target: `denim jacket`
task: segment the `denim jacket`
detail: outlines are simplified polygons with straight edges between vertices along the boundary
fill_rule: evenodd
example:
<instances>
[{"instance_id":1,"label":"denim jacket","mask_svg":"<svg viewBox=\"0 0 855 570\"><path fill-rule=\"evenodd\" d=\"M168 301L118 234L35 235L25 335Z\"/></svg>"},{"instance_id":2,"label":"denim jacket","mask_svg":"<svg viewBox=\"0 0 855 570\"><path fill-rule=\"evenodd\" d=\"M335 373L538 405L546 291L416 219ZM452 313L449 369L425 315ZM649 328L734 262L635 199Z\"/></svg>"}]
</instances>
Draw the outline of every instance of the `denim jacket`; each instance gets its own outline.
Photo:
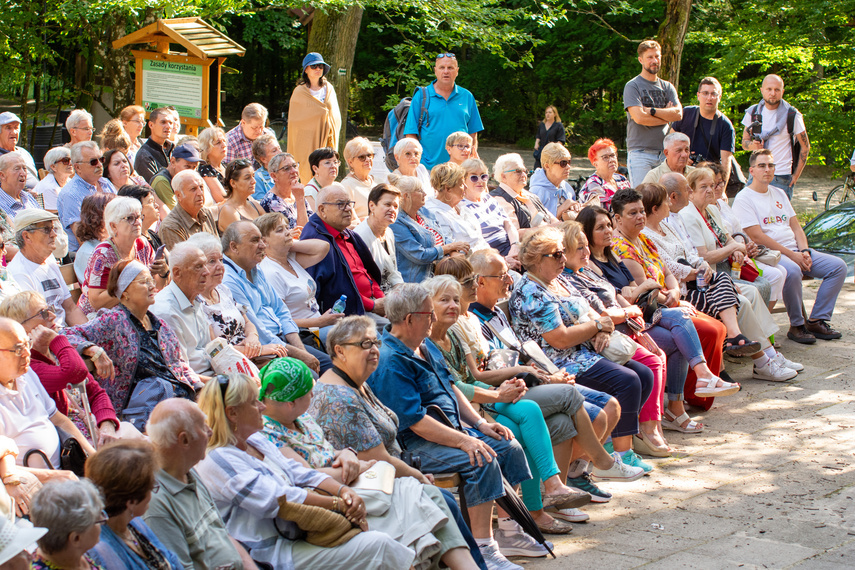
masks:
<instances>
[{"instance_id":1,"label":"denim jacket","mask_svg":"<svg viewBox=\"0 0 855 570\"><path fill-rule=\"evenodd\" d=\"M401 209L395 222L390 226L395 237L397 265L405 282L420 282L432 275L432 264L443 257L443 251L441 246L436 246L433 234L419 224L405 212ZM445 235L437 223L432 213L423 207L417 212L425 221L429 225L441 235L445 243L450 243L450 236Z\"/></svg>"}]
</instances>

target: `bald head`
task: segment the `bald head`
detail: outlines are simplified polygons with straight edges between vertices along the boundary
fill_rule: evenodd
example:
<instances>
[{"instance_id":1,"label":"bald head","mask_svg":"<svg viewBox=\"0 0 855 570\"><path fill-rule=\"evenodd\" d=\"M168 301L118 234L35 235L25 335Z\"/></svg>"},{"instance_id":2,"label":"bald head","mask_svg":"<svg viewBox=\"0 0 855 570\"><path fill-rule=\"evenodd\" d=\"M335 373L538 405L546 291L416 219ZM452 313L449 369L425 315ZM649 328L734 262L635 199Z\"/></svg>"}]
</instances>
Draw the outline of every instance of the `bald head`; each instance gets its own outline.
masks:
<instances>
[{"instance_id":1,"label":"bald head","mask_svg":"<svg viewBox=\"0 0 855 570\"><path fill-rule=\"evenodd\" d=\"M30 357L28 336L21 324L9 318L0 317L0 350L0 371L0 383L8 388L12 387L14 380L24 374L29 367ZM17 348L22 350L21 355L16 354Z\"/></svg>"},{"instance_id":2,"label":"bald head","mask_svg":"<svg viewBox=\"0 0 855 570\"><path fill-rule=\"evenodd\" d=\"M659 183L664 187L669 198L671 210L676 213L688 204L688 183L685 177L681 173L665 173L660 179Z\"/></svg>"},{"instance_id":3,"label":"bald head","mask_svg":"<svg viewBox=\"0 0 855 570\"><path fill-rule=\"evenodd\" d=\"M23 326L17 322L9 318L4 317L0 317L0 339L6 338L10 335L13 335L19 332L24 332Z\"/></svg>"},{"instance_id":4,"label":"bald head","mask_svg":"<svg viewBox=\"0 0 855 570\"><path fill-rule=\"evenodd\" d=\"M330 226L339 231L343 230L349 226L352 220L353 214L353 202L347 189L339 183L334 183L320 190L316 198L316 210L319 217Z\"/></svg>"},{"instance_id":5,"label":"bald head","mask_svg":"<svg viewBox=\"0 0 855 570\"><path fill-rule=\"evenodd\" d=\"M152 411L147 424L147 433L154 445L160 450L172 447L177 443L181 433L186 433L192 436L202 429L205 423L205 416L196 403L182 398L169 398L158 403Z\"/></svg>"},{"instance_id":6,"label":"bald head","mask_svg":"<svg viewBox=\"0 0 855 570\"><path fill-rule=\"evenodd\" d=\"M766 107L770 109L775 109L782 99L784 91L784 82L780 76L773 74L765 76L761 86L761 93L766 104Z\"/></svg>"}]
</instances>

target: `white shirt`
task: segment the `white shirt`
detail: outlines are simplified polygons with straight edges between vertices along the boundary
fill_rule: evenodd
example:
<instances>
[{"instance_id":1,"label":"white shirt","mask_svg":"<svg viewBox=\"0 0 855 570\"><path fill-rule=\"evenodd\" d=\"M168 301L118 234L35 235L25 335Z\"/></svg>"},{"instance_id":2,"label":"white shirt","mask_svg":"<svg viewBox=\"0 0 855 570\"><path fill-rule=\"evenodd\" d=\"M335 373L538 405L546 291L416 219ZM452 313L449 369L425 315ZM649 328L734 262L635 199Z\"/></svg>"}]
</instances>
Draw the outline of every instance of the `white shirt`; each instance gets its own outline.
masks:
<instances>
[{"instance_id":1,"label":"white shirt","mask_svg":"<svg viewBox=\"0 0 855 570\"><path fill-rule=\"evenodd\" d=\"M41 264L39 265L27 259L20 251L7 266L7 271L22 289L35 291L43 295L48 305L54 306L56 313L55 323L61 327L66 326L65 317L65 311L62 306L66 299L70 298L71 294L65 282L55 258L51 255Z\"/></svg>"},{"instance_id":2,"label":"white shirt","mask_svg":"<svg viewBox=\"0 0 855 570\"><path fill-rule=\"evenodd\" d=\"M258 267L273 290L282 300L290 311L293 319L306 319L320 316L319 306L315 296L317 288L316 282L296 260L295 254L291 253L288 257L289 265L297 274L296 276L289 272L277 262L267 257L262 260Z\"/></svg>"},{"instance_id":3,"label":"white shirt","mask_svg":"<svg viewBox=\"0 0 855 570\"><path fill-rule=\"evenodd\" d=\"M381 272L381 287L385 292L393 286L404 282L397 266L395 243L393 231L387 226L383 240L377 238L369 226L367 220L363 220L353 231L361 237L368 247L374 260Z\"/></svg>"},{"instance_id":4,"label":"white shirt","mask_svg":"<svg viewBox=\"0 0 855 570\"><path fill-rule=\"evenodd\" d=\"M61 189L53 173L48 173L35 187L33 191L37 194L41 194L43 196L44 208L51 211L57 211L57 200L58 194Z\"/></svg>"},{"instance_id":5,"label":"white shirt","mask_svg":"<svg viewBox=\"0 0 855 570\"><path fill-rule=\"evenodd\" d=\"M155 302L150 309L152 313L167 323L177 336L192 368L197 374L210 376L214 373L204 347L212 340L207 318L198 299L191 303L174 281L156 295Z\"/></svg>"},{"instance_id":6,"label":"white shirt","mask_svg":"<svg viewBox=\"0 0 855 570\"><path fill-rule=\"evenodd\" d=\"M51 419L57 412L56 405L45 390L36 374L30 368L15 381L13 390L0 385L0 435L4 435L14 440L20 450L16 461L21 466L25 455L30 449L41 449L49 459L54 468L59 468L59 436ZM29 466L40 467L43 462L36 460Z\"/></svg>"},{"instance_id":7,"label":"white shirt","mask_svg":"<svg viewBox=\"0 0 855 570\"><path fill-rule=\"evenodd\" d=\"M733 208L742 227L747 229L753 226L758 226L769 237L783 246L794 250L798 249L794 233L790 225L790 219L796 215L790 202L783 190L770 185L766 193L759 193L748 186L740 191L734 199Z\"/></svg>"},{"instance_id":8,"label":"white shirt","mask_svg":"<svg viewBox=\"0 0 855 570\"><path fill-rule=\"evenodd\" d=\"M459 212L447 204L435 198L429 198L424 206L435 215L437 223L444 232L451 235L451 242L459 241L469 243L473 251L491 248L481 235L481 225L470 209L466 208L462 203L457 205Z\"/></svg>"},{"instance_id":9,"label":"white shirt","mask_svg":"<svg viewBox=\"0 0 855 570\"><path fill-rule=\"evenodd\" d=\"M776 167L775 174L785 176L791 175L792 171L792 163L793 159L789 133L785 122L783 131L769 137L764 147L770 150L775 160ZM769 110L765 105L761 113L763 127L766 129L772 128L776 122L777 109ZM794 136L806 131L802 114L797 113L794 120ZM750 113L746 112L742 124L747 127L752 121Z\"/></svg>"}]
</instances>

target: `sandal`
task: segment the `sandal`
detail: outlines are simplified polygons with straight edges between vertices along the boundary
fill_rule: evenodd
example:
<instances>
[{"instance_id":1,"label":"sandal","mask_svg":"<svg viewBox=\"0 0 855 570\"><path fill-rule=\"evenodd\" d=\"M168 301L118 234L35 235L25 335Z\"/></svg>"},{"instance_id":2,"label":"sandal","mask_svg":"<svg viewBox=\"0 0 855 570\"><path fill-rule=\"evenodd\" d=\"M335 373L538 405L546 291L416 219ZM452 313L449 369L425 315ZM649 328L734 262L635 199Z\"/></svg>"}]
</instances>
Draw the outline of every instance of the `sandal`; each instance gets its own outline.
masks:
<instances>
[{"instance_id":1,"label":"sandal","mask_svg":"<svg viewBox=\"0 0 855 570\"><path fill-rule=\"evenodd\" d=\"M730 338L726 338L724 351L731 356L744 356L753 354L759 351L761 346L759 342L751 341L741 333L735 337Z\"/></svg>"},{"instance_id":2,"label":"sandal","mask_svg":"<svg viewBox=\"0 0 855 570\"><path fill-rule=\"evenodd\" d=\"M671 410L665 409L661 422L663 429L675 431L690 434L701 433L704 429L704 425L691 419L685 411L680 417L675 417ZM684 427L682 424L687 421L689 422Z\"/></svg>"},{"instance_id":3,"label":"sandal","mask_svg":"<svg viewBox=\"0 0 855 570\"><path fill-rule=\"evenodd\" d=\"M715 397L722 397L731 395L737 393L741 388L740 384L727 382L714 376L710 378L698 378L696 383L695 396L700 398ZM719 386L719 381L722 385Z\"/></svg>"},{"instance_id":4,"label":"sandal","mask_svg":"<svg viewBox=\"0 0 855 570\"><path fill-rule=\"evenodd\" d=\"M667 444L661 447L655 446L646 433L640 430L638 434L634 435L632 441L633 449L636 453L656 457L670 457L672 450Z\"/></svg>"}]
</instances>

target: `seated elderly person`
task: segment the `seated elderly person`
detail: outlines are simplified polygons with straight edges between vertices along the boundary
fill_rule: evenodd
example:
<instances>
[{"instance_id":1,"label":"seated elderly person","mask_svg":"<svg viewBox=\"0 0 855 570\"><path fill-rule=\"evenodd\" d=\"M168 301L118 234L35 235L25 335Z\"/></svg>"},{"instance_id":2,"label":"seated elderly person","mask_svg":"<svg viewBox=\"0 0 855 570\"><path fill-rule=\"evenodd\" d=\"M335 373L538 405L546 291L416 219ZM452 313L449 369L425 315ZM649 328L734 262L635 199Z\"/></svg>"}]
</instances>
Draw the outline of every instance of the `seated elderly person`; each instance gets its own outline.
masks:
<instances>
[{"instance_id":1,"label":"seated elderly person","mask_svg":"<svg viewBox=\"0 0 855 570\"><path fill-rule=\"evenodd\" d=\"M7 272L17 283L21 289L39 292L55 310L55 321L58 326L74 325L86 322L86 317L73 300L53 254L56 247L57 235L60 230L56 215L40 209L27 209L20 212L15 220L15 240L20 251L7 266Z\"/></svg>"},{"instance_id":2,"label":"seated elderly person","mask_svg":"<svg viewBox=\"0 0 855 570\"><path fill-rule=\"evenodd\" d=\"M71 140L65 145L69 148L80 142L91 140L94 132L93 121L92 115L83 109L74 109L69 115L66 120L65 125L69 133Z\"/></svg>"},{"instance_id":3,"label":"seated elderly person","mask_svg":"<svg viewBox=\"0 0 855 570\"><path fill-rule=\"evenodd\" d=\"M493 174L494 179L500 183L498 187L490 193L506 210L509 216L512 211L516 218L518 227L522 230L537 227L545 223L554 223L559 221L546 207L537 196L525 189L527 179L526 168L521 156L516 153L511 153L500 156L494 165Z\"/></svg>"},{"instance_id":4,"label":"seated elderly person","mask_svg":"<svg viewBox=\"0 0 855 570\"><path fill-rule=\"evenodd\" d=\"M18 448L17 465L24 465L25 458L30 450L41 450L49 462L48 468L60 468L60 440L57 427L76 439L87 454L94 453L94 448L69 418L58 410L34 371L29 367L30 343L27 334L20 324L3 316L0 320L0 343L2 347L0 354L0 432L14 440ZM45 467L41 455L33 455L28 458L28 465L35 467ZM40 478L41 472L36 472L36 476Z\"/></svg>"},{"instance_id":5,"label":"seated elderly person","mask_svg":"<svg viewBox=\"0 0 855 570\"><path fill-rule=\"evenodd\" d=\"M96 247L109 238L104 221L104 211L107 204L117 195L99 192L84 198L81 208L81 222L76 225L77 233L76 237L80 245L74 259L74 270L78 283L84 282L86 269L90 259Z\"/></svg>"},{"instance_id":6,"label":"seated elderly person","mask_svg":"<svg viewBox=\"0 0 855 570\"><path fill-rule=\"evenodd\" d=\"M89 372L84 361L65 336L57 332L53 311L40 294L32 291L25 291L4 300L0 306L0 315L21 323L31 340L30 365L61 413L70 417L88 440L98 442L99 448L103 443L116 439L120 425L112 404L105 391ZM114 375L113 363L103 350L93 345L83 349L82 355L93 359L99 377L110 378ZM71 406L65 389L69 384L74 385L84 383L89 408L96 422L90 425L90 420L77 405ZM93 431L97 425L97 434Z\"/></svg>"},{"instance_id":7,"label":"seated elderly person","mask_svg":"<svg viewBox=\"0 0 855 570\"><path fill-rule=\"evenodd\" d=\"M157 172L151 180L150 184L156 193L159 200L170 210L175 207L176 201L175 195L172 183L174 176L180 172L187 170L195 171L200 162L204 162L195 146L190 144L183 144L176 147L171 154L168 166Z\"/></svg>"},{"instance_id":8,"label":"seated elderly person","mask_svg":"<svg viewBox=\"0 0 855 570\"><path fill-rule=\"evenodd\" d=\"M155 260L155 253L148 241L142 235L142 212L141 203L136 199L125 197L117 197L108 203L104 209L104 225L109 238L95 248L87 264L81 284L82 293L78 301L78 307L87 315L94 313L103 308L110 308L116 305L118 301L110 296L106 289L111 269L118 261L135 259L147 266L156 278L156 284L162 288L170 274L164 258Z\"/></svg>"},{"instance_id":9,"label":"seated elderly person","mask_svg":"<svg viewBox=\"0 0 855 570\"><path fill-rule=\"evenodd\" d=\"M474 147L472 136L462 131L457 131L450 134L446 139L445 148L449 155L449 161L461 166L464 162L470 158Z\"/></svg>"},{"instance_id":10,"label":"seated elderly person","mask_svg":"<svg viewBox=\"0 0 855 570\"><path fill-rule=\"evenodd\" d=\"M311 180L305 185L304 192L305 198L311 208L317 211L317 195L322 189L334 183L338 175L340 163L338 151L328 147L324 147L315 150L310 154L308 159L312 174Z\"/></svg>"},{"instance_id":11,"label":"seated elderly person","mask_svg":"<svg viewBox=\"0 0 855 570\"><path fill-rule=\"evenodd\" d=\"M17 151L0 156L0 209L8 218L13 219L18 212L26 208L39 208L37 201L26 188L27 178L27 169L24 157Z\"/></svg>"},{"instance_id":12,"label":"seated elderly person","mask_svg":"<svg viewBox=\"0 0 855 570\"><path fill-rule=\"evenodd\" d=\"M53 213L57 212L57 203L59 191L64 187L74 173L71 161L70 151L67 147L61 146L50 149L44 157L44 166L48 173L36 186L33 190L36 195L41 195L45 209Z\"/></svg>"},{"instance_id":13,"label":"seated elderly person","mask_svg":"<svg viewBox=\"0 0 855 570\"><path fill-rule=\"evenodd\" d=\"M353 231L361 237L371 252L374 260L381 272L381 289L385 292L395 285L404 282L397 266L397 257L394 234L390 227L397 219L401 194L398 189L387 184L378 184L369 193L367 198L368 212L366 216Z\"/></svg>"},{"instance_id":14,"label":"seated elderly person","mask_svg":"<svg viewBox=\"0 0 855 570\"><path fill-rule=\"evenodd\" d=\"M108 179L104 177L105 169L102 161L104 156L97 144L91 140L77 144L71 147L71 158L74 169L74 176L65 186L62 193L58 195L57 210L62 227L69 236L69 251L77 251L78 245L75 236L75 226L81 221L80 208L82 201L86 196L99 192L104 192L116 194L116 189Z\"/></svg>"},{"instance_id":15,"label":"seated elderly person","mask_svg":"<svg viewBox=\"0 0 855 570\"><path fill-rule=\"evenodd\" d=\"M580 201L590 204L594 197L598 198L601 208L609 210L612 196L619 190L631 187L628 179L618 172L619 163L617 147L611 139L600 138L588 149L588 158L595 169L595 173L588 178L579 193Z\"/></svg>"},{"instance_id":16,"label":"seated elderly person","mask_svg":"<svg viewBox=\"0 0 855 570\"><path fill-rule=\"evenodd\" d=\"M262 207L267 213L275 212L282 213L288 220L289 229L293 231L296 239L307 222L309 217L314 213L304 195L304 186L300 183L299 174L299 166L293 156L287 153L280 153L269 160L270 175L275 184L259 202Z\"/></svg>"},{"instance_id":17,"label":"seated elderly person","mask_svg":"<svg viewBox=\"0 0 855 570\"><path fill-rule=\"evenodd\" d=\"M204 207L205 195L205 183L198 173L189 170L177 173L173 180L173 188L175 192L175 205L160 225L158 234L164 245L169 249L193 235L200 232L205 232L219 237L216 208Z\"/></svg>"},{"instance_id":18,"label":"seated elderly person","mask_svg":"<svg viewBox=\"0 0 855 570\"><path fill-rule=\"evenodd\" d=\"M212 340L211 330L200 300L198 297L205 288L211 272L206 255L201 249L184 241L173 248L170 255L170 271L172 275L171 283L158 292L150 309L153 314L169 325L176 334L192 369L204 379L214 374L205 346Z\"/></svg>"},{"instance_id":19,"label":"seated elderly person","mask_svg":"<svg viewBox=\"0 0 855 570\"><path fill-rule=\"evenodd\" d=\"M252 145L252 154L254 159L261 166L254 173L256 183L254 192L252 198L257 201L261 200L269 190L271 190L274 184L268 165L271 159L282 152L279 142L273 134L265 133L253 140Z\"/></svg>"},{"instance_id":20,"label":"seated elderly person","mask_svg":"<svg viewBox=\"0 0 855 570\"><path fill-rule=\"evenodd\" d=\"M267 245L256 225L251 222L241 221L234 223L228 227L222 237L225 269L224 283L229 289L235 301L247 308L247 317L256 325L261 345L273 344L286 345L288 355L300 359L316 372L321 373L331 366L329 357L323 352L304 345L299 335L298 328L288 308L266 280L265 276L258 266L263 258Z\"/></svg>"},{"instance_id":21,"label":"seated elderly person","mask_svg":"<svg viewBox=\"0 0 855 570\"><path fill-rule=\"evenodd\" d=\"M444 234L433 214L424 207L426 195L420 180L416 177L391 174L388 182L401 191L402 197L397 218L394 223L390 226L395 237L397 265L405 282L419 282L431 275L433 263L446 256L460 252L466 254L471 246L465 242L452 242L450 236Z\"/></svg>"},{"instance_id":22,"label":"seated elderly person","mask_svg":"<svg viewBox=\"0 0 855 570\"><path fill-rule=\"evenodd\" d=\"M695 168L688 165L688 161L690 153L690 140L688 136L679 132L673 132L666 136L663 142L665 159L661 164L647 173L643 179L643 183L657 183L664 174L671 173L676 173L685 176Z\"/></svg>"},{"instance_id":23,"label":"seated elderly person","mask_svg":"<svg viewBox=\"0 0 855 570\"><path fill-rule=\"evenodd\" d=\"M472 252L490 247L482 235L480 224L472 212L461 204L464 195L465 187L464 182L465 172L462 167L452 162L435 165L431 172L431 183L436 192L436 196L427 200L425 208L433 214L442 233L450 236L451 241L460 241L468 243Z\"/></svg>"},{"instance_id":24,"label":"seated elderly person","mask_svg":"<svg viewBox=\"0 0 855 570\"><path fill-rule=\"evenodd\" d=\"M567 181L570 172L571 154L563 144L556 142L552 142L543 147L540 158L542 166L533 173L530 183L530 192L538 197L545 207L559 220L572 219L583 206L576 198L575 192Z\"/></svg>"},{"instance_id":25,"label":"seated elderly person","mask_svg":"<svg viewBox=\"0 0 855 570\"><path fill-rule=\"evenodd\" d=\"M127 185L119 189L118 195L135 199L140 202L142 210L142 226L141 228L142 236L146 238L149 244L156 253L159 248L163 244L155 229L155 224L159 224L161 220L155 193L150 187L141 185Z\"/></svg>"},{"instance_id":26,"label":"seated elderly person","mask_svg":"<svg viewBox=\"0 0 855 570\"><path fill-rule=\"evenodd\" d=\"M416 138L405 137L398 140L394 147L393 152L398 168L391 173L398 176L410 176L415 177L420 180L423 189L427 197L435 197L435 191L431 185L430 175L427 169L421 162L423 151L422 145Z\"/></svg>"},{"instance_id":27,"label":"seated elderly person","mask_svg":"<svg viewBox=\"0 0 855 570\"><path fill-rule=\"evenodd\" d=\"M276 568L376 568L380 570L397 570L410 567L415 557L414 552L384 533L367 529L365 503L352 489L339 483L328 475L304 467L295 461L284 457L276 446L259 433L263 425L261 413L266 407L259 400L259 387L254 379L239 373L209 382L200 394L200 407L212 432L205 458L196 465L196 472L210 492L231 537L247 545L252 559ZM345 529L328 537L320 546L301 539L300 528L311 524L318 530L331 529L322 522L332 519L335 524L344 522L336 513L344 516L349 524L341 524L340 529L351 524L363 530Z\"/></svg>"},{"instance_id":28,"label":"seated elderly person","mask_svg":"<svg viewBox=\"0 0 855 570\"><path fill-rule=\"evenodd\" d=\"M75 568L99 568L90 550L100 541L100 527L105 523L107 518L104 514L104 505L98 490L90 480L74 480L54 481L43 488L33 497L30 514L30 521L43 531L48 530L38 540L38 549L32 562L32 569L43 570L65 567L65 563ZM29 569L31 564L27 563L25 568Z\"/></svg>"},{"instance_id":29,"label":"seated elderly person","mask_svg":"<svg viewBox=\"0 0 855 570\"><path fill-rule=\"evenodd\" d=\"M262 368L260 397L264 404L264 427L261 433L274 445L279 448L285 458L293 459L302 465L327 474L344 484L353 484L359 476L375 466L376 460L360 461L352 449L335 450L330 442L325 439L322 429L307 411L312 400L313 378L305 364L294 359L285 358L277 360ZM475 567L466 549L466 542L457 527L441 492L422 475L418 477L407 477L403 475L394 479L392 486L383 490L389 494L382 500L388 509L381 516L367 517L370 530L381 530L415 551L418 565L441 561L452 568ZM356 493L368 500L377 499L378 489L357 489ZM330 370L323 375L332 379L342 377ZM376 469L392 467L392 464L379 464ZM434 523L438 519L446 519L446 523ZM353 318L372 321L358 316ZM369 376L364 373L362 381Z\"/></svg>"},{"instance_id":30,"label":"seated elderly person","mask_svg":"<svg viewBox=\"0 0 855 570\"><path fill-rule=\"evenodd\" d=\"M146 420L156 402L148 400L148 392L157 389L166 397L176 396L191 399L195 398L195 389L201 385L198 375L191 369L182 352L178 338L171 327L148 310L155 301L155 286L148 269L138 261L119 261L111 271L107 291L120 302L114 308L100 312L93 320L64 331L70 343L80 351L93 344L103 348L115 366L115 377L102 379L101 383L109 395L114 408L121 419L131 422L138 430L143 431Z\"/></svg>"},{"instance_id":31,"label":"seated elderly person","mask_svg":"<svg viewBox=\"0 0 855 570\"><path fill-rule=\"evenodd\" d=\"M782 253L779 266L786 271L784 291L784 301L791 326L786 336L797 343L814 344L817 338L828 340L841 338L842 334L829 324L838 297L846 277L846 265L840 258L810 249L804 232L786 194L777 187L770 185L774 177L774 157L768 149L753 152L750 159L752 183L737 194L733 206L739 220L749 237L756 243ZM803 274L822 279L810 316L806 321L803 312L801 281Z\"/></svg>"},{"instance_id":32,"label":"seated elderly person","mask_svg":"<svg viewBox=\"0 0 855 570\"><path fill-rule=\"evenodd\" d=\"M198 141L200 156L205 162L199 164L197 171L204 181L207 189L205 196L205 206L214 206L225 199L224 183L225 179L225 168L224 161L227 150L226 133L219 127L208 127L199 134Z\"/></svg>"},{"instance_id":33,"label":"seated elderly person","mask_svg":"<svg viewBox=\"0 0 855 570\"><path fill-rule=\"evenodd\" d=\"M518 270L519 266L515 259L518 251L519 239L518 229L499 203L489 193L488 182L490 177L486 165L479 158L469 158L461 166L464 170L464 197L460 204L470 210L480 224L481 234L491 248L495 249L508 258L508 261Z\"/></svg>"},{"instance_id":34,"label":"seated elderly person","mask_svg":"<svg viewBox=\"0 0 855 570\"><path fill-rule=\"evenodd\" d=\"M367 314L379 322L384 324L384 294L381 288L382 275L363 239L349 229L353 216L353 203L346 188L339 184L335 183L322 189L317 196L316 212L309 220L301 235L302 239L320 239L329 244L329 251L322 261L306 269L318 285L316 295L321 313L329 310L342 295L346 295L345 315Z\"/></svg>"},{"instance_id":35,"label":"seated elderly person","mask_svg":"<svg viewBox=\"0 0 855 570\"><path fill-rule=\"evenodd\" d=\"M374 157L374 148L371 141L363 137L355 137L346 144L344 150L344 159L348 166L348 174L341 180L341 184L349 191L355 203L354 210L356 217L360 220L364 220L369 214L368 197L375 184L374 179L371 175Z\"/></svg>"},{"instance_id":36,"label":"seated elderly person","mask_svg":"<svg viewBox=\"0 0 855 570\"><path fill-rule=\"evenodd\" d=\"M390 291L388 312L391 326L385 330L381 338L383 344L378 357L380 365L368 380L369 387L382 403L397 415L400 440L407 450L420 457L422 470L426 472L458 472L463 480L462 487L469 513L470 527L488 566L506 568L509 563L500 552L492 534L493 499L504 495L502 475L514 486L531 477L522 448L506 427L481 419L455 384L439 350L425 341L434 320L433 304L428 291L420 284L406 283ZM432 407L437 407L450 422L450 426L433 416Z\"/></svg>"},{"instance_id":37,"label":"seated elderly person","mask_svg":"<svg viewBox=\"0 0 855 570\"><path fill-rule=\"evenodd\" d=\"M37 170L32 156L26 149L16 146L20 133L21 120L18 116L11 112L6 111L0 114L0 155L5 155L9 153L16 152L23 156L26 164L27 172L27 188L31 189L35 187L39 181L39 174Z\"/></svg>"},{"instance_id":38,"label":"seated elderly person","mask_svg":"<svg viewBox=\"0 0 855 570\"><path fill-rule=\"evenodd\" d=\"M210 493L194 468L204 457L212 430L205 424L205 417L197 405L191 401L173 398L161 402L155 406L148 423L147 432L154 447L158 468L155 474L155 484L160 487L151 496L151 501L143 517L144 521L165 546L177 556L186 570L228 568L251 570L256 567L243 547L229 536Z\"/></svg>"}]
</instances>

